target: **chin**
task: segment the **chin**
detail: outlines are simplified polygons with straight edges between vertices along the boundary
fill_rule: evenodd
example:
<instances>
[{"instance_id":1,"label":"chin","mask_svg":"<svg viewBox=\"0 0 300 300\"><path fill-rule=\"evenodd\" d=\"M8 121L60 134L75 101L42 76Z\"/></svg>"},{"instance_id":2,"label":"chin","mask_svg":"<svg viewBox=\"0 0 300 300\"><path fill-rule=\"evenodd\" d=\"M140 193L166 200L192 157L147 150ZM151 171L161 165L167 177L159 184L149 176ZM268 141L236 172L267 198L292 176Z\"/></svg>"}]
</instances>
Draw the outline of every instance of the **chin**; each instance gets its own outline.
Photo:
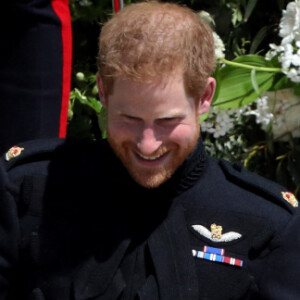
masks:
<instances>
[{"instance_id":1,"label":"chin","mask_svg":"<svg viewBox=\"0 0 300 300\"><path fill-rule=\"evenodd\" d=\"M157 173L151 174L145 174L145 172L137 172L136 170L132 171L128 169L127 169L129 173L136 182L140 185L144 187L149 189L153 189L158 187L169 179L170 179L172 175L175 171L168 171L164 169L156 172Z\"/></svg>"},{"instance_id":2,"label":"chin","mask_svg":"<svg viewBox=\"0 0 300 300\"><path fill-rule=\"evenodd\" d=\"M171 178L175 172L182 164L195 147L198 139L197 135L187 143L185 147L181 147L175 143L171 143L164 146L170 154L166 159L166 160L159 165L151 167L149 166L143 166L138 160L135 155L135 145L131 142L125 142L121 143L114 138L108 130L108 140L113 150L125 167L132 178L140 185L144 187L149 189L153 189L158 187Z\"/></svg>"},{"instance_id":3,"label":"chin","mask_svg":"<svg viewBox=\"0 0 300 300\"><path fill-rule=\"evenodd\" d=\"M116 148L112 147L132 178L140 185L144 187L149 189L153 189L158 187L171 178L174 173L183 162L190 153L189 149L184 149L187 150L180 153L174 149L170 151L171 155L167 160L167 161L158 166L152 168L148 167L140 166L135 159L130 150L126 151L120 151L119 147Z\"/></svg>"}]
</instances>

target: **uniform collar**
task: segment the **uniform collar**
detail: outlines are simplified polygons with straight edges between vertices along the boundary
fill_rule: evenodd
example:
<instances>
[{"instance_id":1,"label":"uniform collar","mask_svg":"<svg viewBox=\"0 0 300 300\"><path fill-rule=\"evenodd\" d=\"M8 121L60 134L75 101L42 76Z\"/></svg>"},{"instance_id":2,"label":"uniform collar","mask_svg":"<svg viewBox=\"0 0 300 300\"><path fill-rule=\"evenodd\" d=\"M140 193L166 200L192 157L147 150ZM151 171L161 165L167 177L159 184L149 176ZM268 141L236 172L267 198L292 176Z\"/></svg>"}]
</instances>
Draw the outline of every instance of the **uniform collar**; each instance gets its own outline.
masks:
<instances>
[{"instance_id":1,"label":"uniform collar","mask_svg":"<svg viewBox=\"0 0 300 300\"><path fill-rule=\"evenodd\" d=\"M184 162L175 173L173 177L171 178L170 182L166 182L166 185L172 185L177 195L192 187L201 177L205 169L207 158L203 144L202 140L199 138L196 146L194 149Z\"/></svg>"}]
</instances>

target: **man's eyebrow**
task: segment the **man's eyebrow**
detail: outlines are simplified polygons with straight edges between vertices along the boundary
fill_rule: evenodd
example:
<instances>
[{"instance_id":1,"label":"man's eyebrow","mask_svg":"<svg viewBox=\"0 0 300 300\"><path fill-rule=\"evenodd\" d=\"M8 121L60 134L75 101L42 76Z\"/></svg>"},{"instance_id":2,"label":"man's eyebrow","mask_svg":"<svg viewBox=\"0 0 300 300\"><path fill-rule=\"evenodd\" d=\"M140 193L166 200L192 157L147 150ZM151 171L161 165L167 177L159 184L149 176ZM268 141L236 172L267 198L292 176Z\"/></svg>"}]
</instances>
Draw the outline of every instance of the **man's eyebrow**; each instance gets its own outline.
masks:
<instances>
[{"instance_id":1,"label":"man's eyebrow","mask_svg":"<svg viewBox=\"0 0 300 300\"><path fill-rule=\"evenodd\" d=\"M159 117L159 119L163 119L176 118L180 118L185 117L186 114L184 112L180 111L173 111L169 112L165 112L167 113L160 116L162 117Z\"/></svg>"}]
</instances>

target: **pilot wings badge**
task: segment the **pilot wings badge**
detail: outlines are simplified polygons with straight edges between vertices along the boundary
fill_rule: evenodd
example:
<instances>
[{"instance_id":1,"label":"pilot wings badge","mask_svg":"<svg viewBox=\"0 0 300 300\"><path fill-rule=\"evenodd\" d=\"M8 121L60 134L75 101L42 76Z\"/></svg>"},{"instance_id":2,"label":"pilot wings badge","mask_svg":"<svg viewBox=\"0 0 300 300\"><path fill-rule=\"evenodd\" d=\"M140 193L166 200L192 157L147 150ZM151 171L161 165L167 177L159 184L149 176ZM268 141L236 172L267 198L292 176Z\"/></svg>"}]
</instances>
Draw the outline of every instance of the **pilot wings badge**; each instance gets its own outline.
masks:
<instances>
[{"instance_id":1,"label":"pilot wings badge","mask_svg":"<svg viewBox=\"0 0 300 300\"><path fill-rule=\"evenodd\" d=\"M242 237L240 233L232 231L222 234L222 230L223 230L222 226L214 224L213 222L210 227L211 230L207 229L205 226L201 225L192 225L192 228L202 236L214 242L230 242L234 240L236 240Z\"/></svg>"}]
</instances>

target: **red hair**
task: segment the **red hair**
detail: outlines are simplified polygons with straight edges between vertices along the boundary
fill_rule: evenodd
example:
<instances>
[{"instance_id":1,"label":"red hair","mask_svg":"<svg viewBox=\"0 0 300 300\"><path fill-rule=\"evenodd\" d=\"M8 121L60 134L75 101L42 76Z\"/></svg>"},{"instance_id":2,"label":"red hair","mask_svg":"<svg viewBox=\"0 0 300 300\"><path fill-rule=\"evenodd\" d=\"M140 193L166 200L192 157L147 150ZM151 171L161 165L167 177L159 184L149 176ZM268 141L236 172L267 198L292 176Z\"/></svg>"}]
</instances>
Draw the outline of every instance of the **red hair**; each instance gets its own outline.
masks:
<instances>
[{"instance_id":1,"label":"red hair","mask_svg":"<svg viewBox=\"0 0 300 300\"><path fill-rule=\"evenodd\" d=\"M143 83L149 83L166 77L177 70L182 70L186 91L195 98L199 98L203 91L207 80L215 66L213 37L211 28L207 24L202 22L197 14L188 8L174 4L151 1L128 5L103 26L99 41L98 70L103 83L104 94L107 96L112 93L115 78L124 78Z\"/></svg>"}]
</instances>

